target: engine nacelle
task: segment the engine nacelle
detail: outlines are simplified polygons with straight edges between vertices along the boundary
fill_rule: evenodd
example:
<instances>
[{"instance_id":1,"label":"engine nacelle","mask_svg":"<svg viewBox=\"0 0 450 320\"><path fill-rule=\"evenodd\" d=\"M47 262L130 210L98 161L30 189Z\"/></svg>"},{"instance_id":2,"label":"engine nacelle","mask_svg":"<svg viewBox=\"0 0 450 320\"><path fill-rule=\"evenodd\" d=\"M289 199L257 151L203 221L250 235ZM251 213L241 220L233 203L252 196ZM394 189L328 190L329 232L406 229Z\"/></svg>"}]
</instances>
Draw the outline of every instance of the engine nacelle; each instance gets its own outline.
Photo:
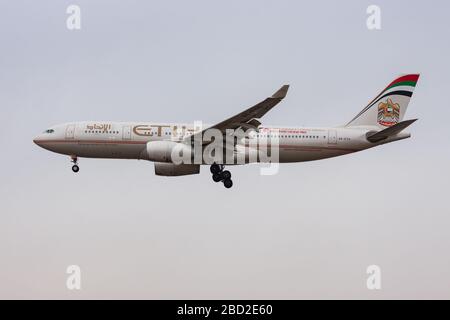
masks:
<instances>
[{"instance_id":1,"label":"engine nacelle","mask_svg":"<svg viewBox=\"0 0 450 320\"><path fill-rule=\"evenodd\" d=\"M189 160L192 152L190 147L184 144L171 141L152 141L147 143L147 159L151 161L158 162L164 162L171 163L175 162L178 163L182 159Z\"/></svg>"},{"instance_id":2,"label":"engine nacelle","mask_svg":"<svg viewBox=\"0 0 450 320\"><path fill-rule=\"evenodd\" d=\"M156 163L154 164L155 168L155 173L156 175L165 176L177 176L188 175L199 174L200 170L200 165L188 164L180 164L178 165L170 163Z\"/></svg>"}]
</instances>

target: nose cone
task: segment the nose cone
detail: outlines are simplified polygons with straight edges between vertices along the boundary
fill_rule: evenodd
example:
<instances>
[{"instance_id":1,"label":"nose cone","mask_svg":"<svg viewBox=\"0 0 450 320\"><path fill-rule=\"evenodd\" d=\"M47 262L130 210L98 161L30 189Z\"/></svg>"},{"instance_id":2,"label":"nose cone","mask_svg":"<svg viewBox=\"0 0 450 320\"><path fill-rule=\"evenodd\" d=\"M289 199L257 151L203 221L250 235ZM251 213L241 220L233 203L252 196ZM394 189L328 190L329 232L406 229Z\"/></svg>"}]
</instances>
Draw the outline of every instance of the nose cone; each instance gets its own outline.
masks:
<instances>
[{"instance_id":1,"label":"nose cone","mask_svg":"<svg viewBox=\"0 0 450 320\"><path fill-rule=\"evenodd\" d=\"M33 140L33 141L36 145L41 146L42 137L40 135L36 136Z\"/></svg>"}]
</instances>

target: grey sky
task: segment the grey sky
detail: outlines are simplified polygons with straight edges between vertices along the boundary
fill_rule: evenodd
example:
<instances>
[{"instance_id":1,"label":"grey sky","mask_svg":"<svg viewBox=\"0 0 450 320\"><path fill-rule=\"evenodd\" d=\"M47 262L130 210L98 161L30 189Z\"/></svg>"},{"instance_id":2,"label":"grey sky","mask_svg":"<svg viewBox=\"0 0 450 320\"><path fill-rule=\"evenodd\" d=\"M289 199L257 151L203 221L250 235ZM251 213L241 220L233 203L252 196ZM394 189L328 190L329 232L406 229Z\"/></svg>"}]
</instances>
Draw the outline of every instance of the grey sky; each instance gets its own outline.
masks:
<instances>
[{"instance_id":1,"label":"grey sky","mask_svg":"<svg viewBox=\"0 0 450 320\"><path fill-rule=\"evenodd\" d=\"M449 1L374 1L11 1L0 0L0 95L2 156L0 170L0 298L422 298L450 298L450 210L447 197L450 182L448 121L450 114L447 94L450 88ZM165 122L219 121L265 98L287 82L292 86L287 98L264 118L265 124L323 126L344 124L399 73L420 72L421 76L406 117L421 119L411 127L412 139L347 156L318 162L282 165L278 176L260 176L258 165L232 168L235 185L231 191L212 183L207 166L200 175L175 179L154 176L152 162L80 159L81 172L73 175L68 158L42 150L32 143L32 137L55 123L78 120L131 120ZM73 292L66 290L66 266L77 263L82 269L82 291ZM382 269L382 291L366 290L366 266L377 263ZM366 7L376 3L382 8L382 31L369 31L366 27ZM66 30L67 5L78 4L82 11L82 30Z\"/></svg>"}]
</instances>

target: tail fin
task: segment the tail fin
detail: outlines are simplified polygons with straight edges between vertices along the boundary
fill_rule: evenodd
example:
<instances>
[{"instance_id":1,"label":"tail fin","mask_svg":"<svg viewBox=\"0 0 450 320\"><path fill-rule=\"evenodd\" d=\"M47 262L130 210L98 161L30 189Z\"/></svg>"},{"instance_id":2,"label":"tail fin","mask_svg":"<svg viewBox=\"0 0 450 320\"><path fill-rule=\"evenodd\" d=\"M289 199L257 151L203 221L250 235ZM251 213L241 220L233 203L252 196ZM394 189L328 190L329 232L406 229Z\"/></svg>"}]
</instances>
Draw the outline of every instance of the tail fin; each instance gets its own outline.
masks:
<instances>
[{"instance_id":1,"label":"tail fin","mask_svg":"<svg viewBox=\"0 0 450 320\"><path fill-rule=\"evenodd\" d=\"M402 121L406 112L410 100L420 75L418 74L409 74L396 79L391 83L357 115L346 125L347 127L354 126L377 126L380 128L390 127Z\"/></svg>"}]
</instances>

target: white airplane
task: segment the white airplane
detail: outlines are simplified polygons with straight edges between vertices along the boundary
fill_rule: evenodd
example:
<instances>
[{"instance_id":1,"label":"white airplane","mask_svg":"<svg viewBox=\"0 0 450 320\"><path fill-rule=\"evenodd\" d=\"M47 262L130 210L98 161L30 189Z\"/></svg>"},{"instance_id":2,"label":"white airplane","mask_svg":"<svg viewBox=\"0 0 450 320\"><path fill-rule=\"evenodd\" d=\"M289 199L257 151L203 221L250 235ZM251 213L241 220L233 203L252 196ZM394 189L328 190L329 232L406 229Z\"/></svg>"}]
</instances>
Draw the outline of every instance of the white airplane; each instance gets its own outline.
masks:
<instances>
[{"instance_id":1,"label":"white airplane","mask_svg":"<svg viewBox=\"0 0 450 320\"><path fill-rule=\"evenodd\" d=\"M409 138L410 134L402 131L418 119L402 121L419 78L419 74L410 74L395 79L346 125L336 127L314 128L301 128L262 126L260 119L286 96L289 86L285 85L272 96L250 108L226 120L205 129L187 124L160 124L144 122L120 122L98 121L74 122L57 125L49 128L33 139L36 144L45 149L72 157L72 172L79 172L78 157L92 158L139 159L153 161L155 166L155 175L175 176L199 174L201 165L209 165L215 182L222 182L227 189L232 187L231 173L224 169L224 165L232 165L256 162L269 162L286 163L310 161L334 157L364 150L395 141ZM215 141L224 140L215 138L205 139L209 130L221 133L224 138L230 134L230 130L245 130L245 135L231 140L233 145L220 145L220 149L232 154L231 158L215 157L208 160L200 157L200 162L175 161L175 155L181 150L190 154L194 151L194 140L200 137L200 147L203 152ZM263 141L269 141L268 145L277 147L278 159L260 157L259 144ZM244 163L238 163L237 158L244 159Z\"/></svg>"}]
</instances>

